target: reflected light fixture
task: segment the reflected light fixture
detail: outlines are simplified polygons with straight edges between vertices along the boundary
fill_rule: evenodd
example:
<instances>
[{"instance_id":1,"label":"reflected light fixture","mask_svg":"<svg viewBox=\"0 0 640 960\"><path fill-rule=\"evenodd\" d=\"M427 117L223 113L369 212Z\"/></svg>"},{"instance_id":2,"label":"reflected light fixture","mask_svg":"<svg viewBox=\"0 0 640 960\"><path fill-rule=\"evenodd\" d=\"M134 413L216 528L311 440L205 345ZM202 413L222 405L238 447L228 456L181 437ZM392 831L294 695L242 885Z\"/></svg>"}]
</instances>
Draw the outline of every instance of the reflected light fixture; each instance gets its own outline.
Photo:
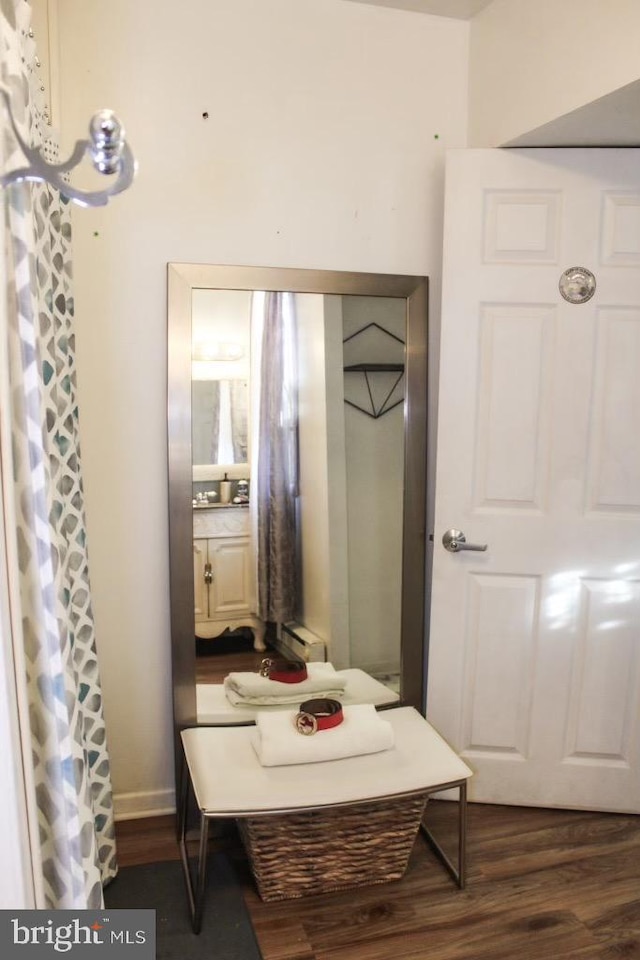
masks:
<instances>
[{"instance_id":1,"label":"reflected light fixture","mask_svg":"<svg viewBox=\"0 0 640 960\"><path fill-rule=\"evenodd\" d=\"M194 344L192 360L197 361L236 361L242 359L245 354L244 347L240 344L232 342L205 340L207 341L200 341Z\"/></svg>"}]
</instances>

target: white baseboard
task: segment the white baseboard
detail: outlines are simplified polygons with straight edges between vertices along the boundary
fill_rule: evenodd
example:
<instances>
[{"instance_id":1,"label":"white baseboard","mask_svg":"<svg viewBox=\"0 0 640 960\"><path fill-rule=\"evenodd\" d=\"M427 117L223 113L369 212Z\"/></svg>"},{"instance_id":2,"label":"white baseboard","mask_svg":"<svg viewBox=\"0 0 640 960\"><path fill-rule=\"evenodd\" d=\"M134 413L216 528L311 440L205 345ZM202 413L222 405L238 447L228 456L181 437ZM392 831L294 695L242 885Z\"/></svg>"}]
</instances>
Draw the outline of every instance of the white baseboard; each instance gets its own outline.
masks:
<instances>
[{"instance_id":1,"label":"white baseboard","mask_svg":"<svg viewBox=\"0 0 640 960\"><path fill-rule=\"evenodd\" d=\"M149 791L114 794L113 800L114 804L114 817L116 821L134 819L138 819L155 816L174 814L176 810L175 795L174 790L159 790L155 791Z\"/></svg>"},{"instance_id":2,"label":"white baseboard","mask_svg":"<svg viewBox=\"0 0 640 960\"><path fill-rule=\"evenodd\" d=\"M294 622L280 625L277 647L283 653L290 652L306 662L324 662L326 658L326 644L309 630Z\"/></svg>"}]
</instances>

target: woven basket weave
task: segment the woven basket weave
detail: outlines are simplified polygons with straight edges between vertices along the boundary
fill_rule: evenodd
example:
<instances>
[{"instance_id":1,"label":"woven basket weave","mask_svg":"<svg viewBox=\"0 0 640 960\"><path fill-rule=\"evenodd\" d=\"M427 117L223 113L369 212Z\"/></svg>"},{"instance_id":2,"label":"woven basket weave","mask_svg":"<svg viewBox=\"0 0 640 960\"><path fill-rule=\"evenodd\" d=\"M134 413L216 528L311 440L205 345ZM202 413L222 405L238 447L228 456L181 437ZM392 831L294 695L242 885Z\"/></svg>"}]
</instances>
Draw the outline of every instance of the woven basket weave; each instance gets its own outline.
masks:
<instances>
[{"instance_id":1,"label":"woven basket weave","mask_svg":"<svg viewBox=\"0 0 640 960\"><path fill-rule=\"evenodd\" d=\"M344 807L297 813L243 819L239 821L240 832L249 858L260 897L264 901L298 898L315 894L400 879L404 875L426 803L426 795L419 794Z\"/></svg>"}]
</instances>

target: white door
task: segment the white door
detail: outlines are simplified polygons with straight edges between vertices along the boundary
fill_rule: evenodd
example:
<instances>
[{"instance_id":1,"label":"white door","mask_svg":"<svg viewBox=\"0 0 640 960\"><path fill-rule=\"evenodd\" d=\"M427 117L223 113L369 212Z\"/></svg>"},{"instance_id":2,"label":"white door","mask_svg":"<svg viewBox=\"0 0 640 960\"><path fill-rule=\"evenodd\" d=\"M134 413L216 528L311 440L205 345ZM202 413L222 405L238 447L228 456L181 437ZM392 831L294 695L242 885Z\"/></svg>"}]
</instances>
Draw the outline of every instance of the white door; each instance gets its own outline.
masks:
<instances>
[{"instance_id":1,"label":"white door","mask_svg":"<svg viewBox=\"0 0 640 960\"><path fill-rule=\"evenodd\" d=\"M629 149L454 150L447 169L434 561L427 716L476 772L470 787L472 799L489 802L640 812L640 151ZM578 265L595 274L596 292L584 303L567 302L558 291L562 272ZM469 543L487 544L486 552L446 551L441 537L451 527L462 531Z\"/></svg>"}]
</instances>

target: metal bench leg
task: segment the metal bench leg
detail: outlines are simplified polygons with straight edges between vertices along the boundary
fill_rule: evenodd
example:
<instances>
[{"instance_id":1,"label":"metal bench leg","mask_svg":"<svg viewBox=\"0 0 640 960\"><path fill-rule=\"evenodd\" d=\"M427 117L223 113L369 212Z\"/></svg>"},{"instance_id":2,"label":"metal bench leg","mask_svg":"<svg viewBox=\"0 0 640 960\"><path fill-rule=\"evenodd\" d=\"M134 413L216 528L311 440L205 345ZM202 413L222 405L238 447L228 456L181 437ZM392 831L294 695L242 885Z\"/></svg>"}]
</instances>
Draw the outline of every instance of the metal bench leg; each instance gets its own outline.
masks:
<instances>
[{"instance_id":1,"label":"metal bench leg","mask_svg":"<svg viewBox=\"0 0 640 960\"><path fill-rule=\"evenodd\" d=\"M179 842L181 858L192 923L193 932L199 935L201 928L205 889L208 845L209 818L200 811L200 833L195 892L190 867L186 839L190 779L186 770L182 786L182 793L179 822Z\"/></svg>"},{"instance_id":2,"label":"metal bench leg","mask_svg":"<svg viewBox=\"0 0 640 960\"><path fill-rule=\"evenodd\" d=\"M197 880L194 909L192 917L192 925L195 934L199 933L201 929L202 917L206 879L207 856L208 850L208 841L209 819L206 815L202 814L201 817Z\"/></svg>"},{"instance_id":3,"label":"metal bench leg","mask_svg":"<svg viewBox=\"0 0 640 960\"><path fill-rule=\"evenodd\" d=\"M458 784L459 790L458 815L458 849L457 868L449 858L426 825L421 822L420 827L428 843L455 881L460 889L464 889L466 882L466 839L467 817L467 783L465 779Z\"/></svg>"},{"instance_id":4,"label":"metal bench leg","mask_svg":"<svg viewBox=\"0 0 640 960\"><path fill-rule=\"evenodd\" d=\"M178 791L179 800L178 804L177 829L177 840L179 844L185 841L187 828L189 789L189 777L185 759L183 756Z\"/></svg>"}]
</instances>

